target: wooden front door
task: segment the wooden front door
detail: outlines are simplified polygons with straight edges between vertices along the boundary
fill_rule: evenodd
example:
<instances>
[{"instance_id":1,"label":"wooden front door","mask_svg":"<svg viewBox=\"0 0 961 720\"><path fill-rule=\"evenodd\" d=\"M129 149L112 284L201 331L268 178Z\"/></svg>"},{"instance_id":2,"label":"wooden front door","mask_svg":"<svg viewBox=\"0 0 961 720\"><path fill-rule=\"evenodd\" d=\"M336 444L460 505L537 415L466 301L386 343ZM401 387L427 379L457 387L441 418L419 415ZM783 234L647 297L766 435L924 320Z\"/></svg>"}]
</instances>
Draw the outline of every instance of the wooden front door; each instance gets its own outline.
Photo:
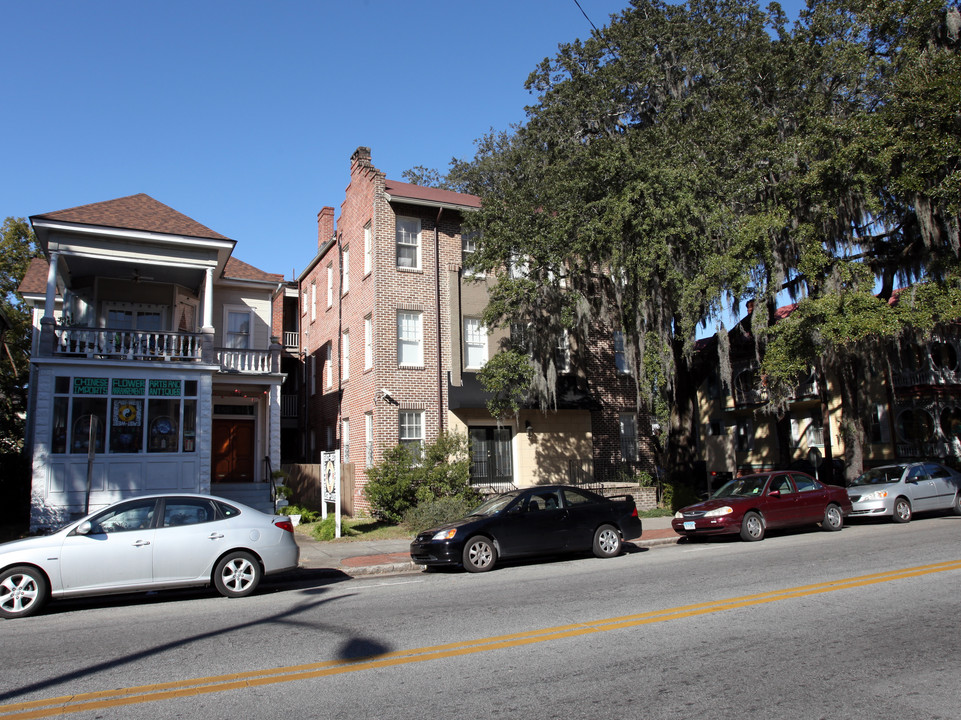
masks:
<instances>
[{"instance_id":1,"label":"wooden front door","mask_svg":"<svg viewBox=\"0 0 961 720\"><path fill-rule=\"evenodd\" d=\"M212 425L212 482L252 482L255 478L255 460L254 456L255 440L255 423L251 421L241 421L230 419L214 419Z\"/></svg>"}]
</instances>

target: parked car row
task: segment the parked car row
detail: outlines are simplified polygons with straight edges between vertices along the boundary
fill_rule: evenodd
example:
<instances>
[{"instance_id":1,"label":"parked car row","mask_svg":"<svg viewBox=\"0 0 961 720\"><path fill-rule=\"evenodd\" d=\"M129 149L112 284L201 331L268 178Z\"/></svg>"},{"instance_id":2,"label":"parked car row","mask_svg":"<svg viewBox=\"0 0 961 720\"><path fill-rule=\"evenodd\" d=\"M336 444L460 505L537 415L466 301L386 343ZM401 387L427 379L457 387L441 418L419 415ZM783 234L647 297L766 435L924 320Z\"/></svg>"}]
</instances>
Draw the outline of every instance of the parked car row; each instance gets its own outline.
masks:
<instances>
[{"instance_id":1,"label":"parked car row","mask_svg":"<svg viewBox=\"0 0 961 720\"><path fill-rule=\"evenodd\" d=\"M675 515L671 525L677 533L688 538L737 533L745 541L760 541L769 529L794 527L819 524L826 531L841 530L846 517L890 517L896 522L908 522L916 511L950 510L961 516L961 473L931 461L888 465L872 469L864 473L846 488L824 484L807 474L796 471L769 471L733 479L714 492L707 500L682 508Z\"/></svg>"}]
</instances>

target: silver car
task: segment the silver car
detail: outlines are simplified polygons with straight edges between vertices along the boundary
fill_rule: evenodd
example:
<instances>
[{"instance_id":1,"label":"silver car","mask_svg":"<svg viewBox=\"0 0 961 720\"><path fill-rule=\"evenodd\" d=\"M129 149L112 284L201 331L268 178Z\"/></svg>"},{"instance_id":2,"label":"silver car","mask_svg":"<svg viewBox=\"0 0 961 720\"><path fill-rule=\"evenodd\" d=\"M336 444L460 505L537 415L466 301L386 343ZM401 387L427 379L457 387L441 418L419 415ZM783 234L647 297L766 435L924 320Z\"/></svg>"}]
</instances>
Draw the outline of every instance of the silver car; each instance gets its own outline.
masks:
<instances>
[{"instance_id":1,"label":"silver car","mask_svg":"<svg viewBox=\"0 0 961 720\"><path fill-rule=\"evenodd\" d=\"M253 593L263 576L297 567L300 556L289 517L273 516L234 502L206 495L179 494L146 496L121 501L71 523L51 535L29 538L0 544L0 617L11 618L28 616L38 611L47 599L211 585L225 597L242 597Z\"/></svg>"},{"instance_id":2,"label":"silver car","mask_svg":"<svg viewBox=\"0 0 961 720\"><path fill-rule=\"evenodd\" d=\"M955 514L961 515L961 474L940 464L929 462L914 462L877 467L867 471L849 485L848 492L853 508L850 516L890 516L896 522L909 522L915 512L952 509Z\"/></svg>"}]
</instances>

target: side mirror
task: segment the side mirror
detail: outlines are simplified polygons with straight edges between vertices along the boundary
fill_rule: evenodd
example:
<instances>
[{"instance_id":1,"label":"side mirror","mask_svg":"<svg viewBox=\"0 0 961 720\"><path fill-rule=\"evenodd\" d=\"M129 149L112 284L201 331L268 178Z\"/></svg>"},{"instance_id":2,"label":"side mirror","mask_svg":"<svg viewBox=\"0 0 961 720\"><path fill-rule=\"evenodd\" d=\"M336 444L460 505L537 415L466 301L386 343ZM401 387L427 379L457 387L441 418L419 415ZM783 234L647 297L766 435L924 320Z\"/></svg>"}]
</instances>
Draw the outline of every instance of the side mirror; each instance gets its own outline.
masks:
<instances>
[{"instance_id":1,"label":"side mirror","mask_svg":"<svg viewBox=\"0 0 961 720\"><path fill-rule=\"evenodd\" d=\"M781 494L779 490L773 490L769 491L768 496L771 497L777 498L781 496Z\"/></svg>"},{"instance_id":2,"label":"side mirror","mask_svg":"<svg viewBox=\"0 0 961 720\"><path fill-rule=\"evenodd\" d=\"M89 535L93 529L93 524L89 521L85 521L78 526L75 530L75 533L79 535Z\"/></svg>"}]
</instances>

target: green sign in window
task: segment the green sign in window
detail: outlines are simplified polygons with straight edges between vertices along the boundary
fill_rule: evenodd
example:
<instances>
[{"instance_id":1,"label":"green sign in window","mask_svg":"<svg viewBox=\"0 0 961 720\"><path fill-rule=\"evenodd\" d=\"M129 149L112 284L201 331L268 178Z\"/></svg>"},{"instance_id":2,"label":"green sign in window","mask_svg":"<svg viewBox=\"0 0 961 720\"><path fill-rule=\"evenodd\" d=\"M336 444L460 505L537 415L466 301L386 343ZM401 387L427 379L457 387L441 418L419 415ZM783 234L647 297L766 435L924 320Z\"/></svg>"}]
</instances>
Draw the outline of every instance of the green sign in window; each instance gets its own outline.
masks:
<instances>
[{"instance_id":1,"label":"green sign in window","mask_svg":"<svg viewBox=\"0 0 961 720\"><path fill-rule=\"evenodd\" d=\"M89 378L75 377L73 385L73 395L107 395L108 389L108 378Z\"/></svg>"},{"instance_id":2,"label":"green sign in window","mask_svg":"<svg viewBox=\"0 0 961 720\"><path fill-rule=\"evenodd\" d=\"M122 378L114 378L112 381L111 390L112 394L117 395L142 396L145 392L146 382L144 379Z\"/></svg>"},{"instance_id":3,"label":"green sign in window","mask_svg":"<svg viewBox=\"0 0 961 720\"><path fill-rule=\"evenodd\" d=\"M150 380L149 391L149 396L172 396L179 397L181 394L181 380Z\"/></svg>"}]
</instances>

